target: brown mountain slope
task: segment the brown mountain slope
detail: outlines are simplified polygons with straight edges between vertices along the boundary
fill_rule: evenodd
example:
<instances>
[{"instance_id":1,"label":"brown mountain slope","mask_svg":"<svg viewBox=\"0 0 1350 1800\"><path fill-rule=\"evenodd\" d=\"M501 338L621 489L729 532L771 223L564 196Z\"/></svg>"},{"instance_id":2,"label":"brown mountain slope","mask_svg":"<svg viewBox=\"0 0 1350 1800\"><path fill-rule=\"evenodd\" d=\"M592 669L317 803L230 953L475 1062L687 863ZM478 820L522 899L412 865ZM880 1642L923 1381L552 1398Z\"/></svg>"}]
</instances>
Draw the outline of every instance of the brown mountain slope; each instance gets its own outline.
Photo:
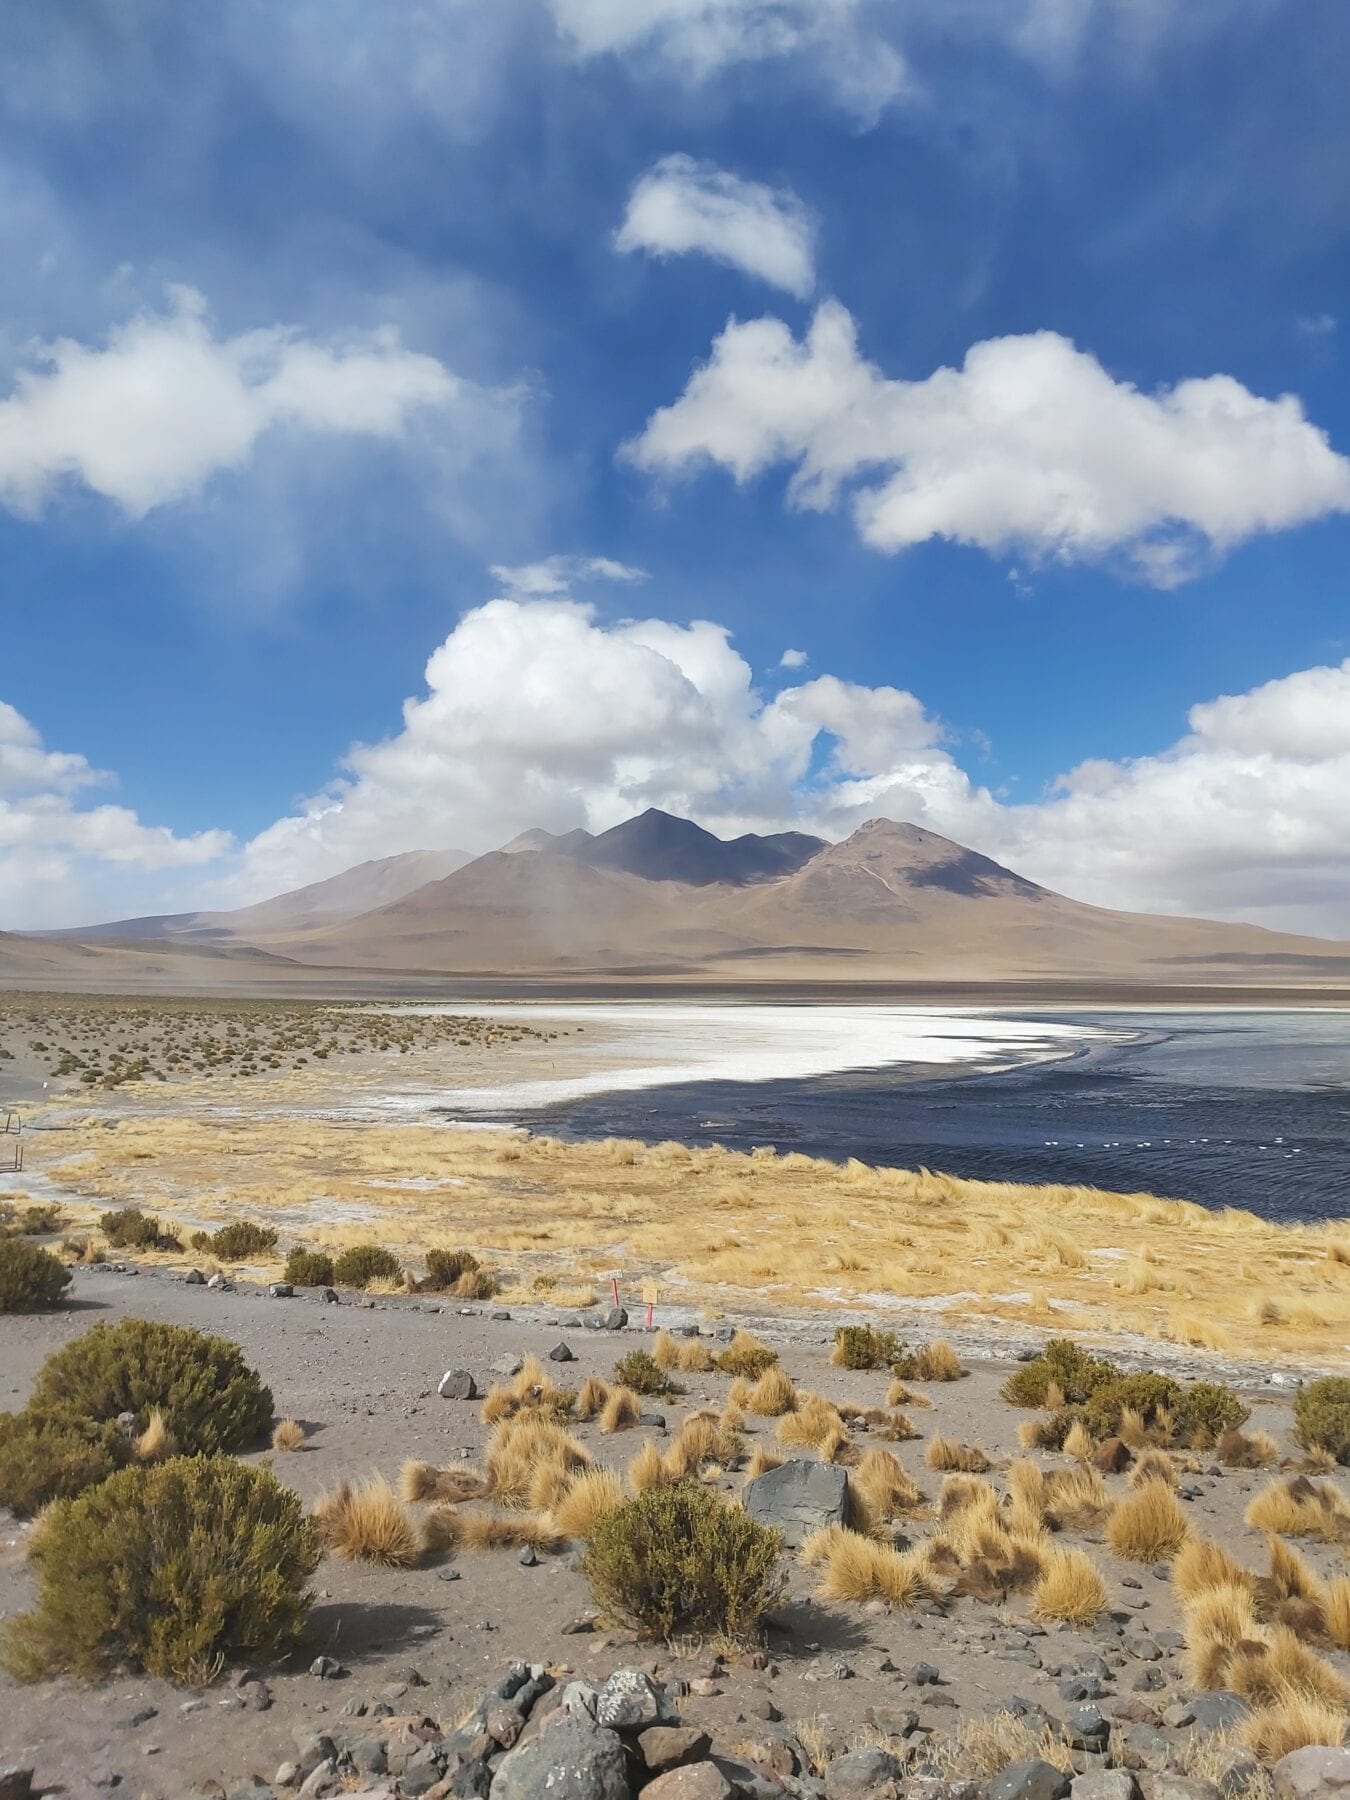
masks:
<instances>
[{"instance_id":1,"label":"brown mountain slope","mask_svg":"<svg viewBox=\"0 0 1350 1800\"><path fill-rule=\"evenodd\" d=\"M1350 982L1350 945L1215 922L1119 913L1068 900L933 832L876 819L839 844L825 847L791 873L745 885L709 881L703 868L693 882L650 879L546 848L488 855L405 899L339 925L267 939L269 946L309 964L462 972L715 974L719 977L960 980L1053 977L1147 978L1161 983Z\"/></svg>"}]
</instances>

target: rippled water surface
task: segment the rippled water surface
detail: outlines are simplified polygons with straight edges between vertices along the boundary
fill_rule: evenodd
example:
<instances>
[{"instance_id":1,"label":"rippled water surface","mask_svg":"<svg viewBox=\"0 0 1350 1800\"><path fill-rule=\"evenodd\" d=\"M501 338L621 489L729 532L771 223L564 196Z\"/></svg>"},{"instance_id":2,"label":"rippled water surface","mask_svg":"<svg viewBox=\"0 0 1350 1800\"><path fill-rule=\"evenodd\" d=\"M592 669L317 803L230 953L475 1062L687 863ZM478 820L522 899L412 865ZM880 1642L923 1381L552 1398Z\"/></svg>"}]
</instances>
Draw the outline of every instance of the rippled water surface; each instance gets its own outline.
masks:
<instances>
[{"instance_id":1,"label":"rippled water surface","mask_svg":"<svg viewBox=\"0 0 1350 1800\"><path fill-rule=\"evenodd\" d=\"M1036 1182L1070 1182L1189 1198L1210 1206L1236 1205L1273 1218L1322 1219L1350 1214L1350 1013L1123 1012L1021 1015L1042 1022L1099 1027L1102 1033L1066 1059L993 1073L937 1073L905 1067L778 1080L687 1081L633 1092L608 1092L528 1113L531 1127L573 1137L627 1136L717 1142L739 1149L763 1143L832 1158L937 1168L957 1175Z\"/></svg>"}]
</instances>

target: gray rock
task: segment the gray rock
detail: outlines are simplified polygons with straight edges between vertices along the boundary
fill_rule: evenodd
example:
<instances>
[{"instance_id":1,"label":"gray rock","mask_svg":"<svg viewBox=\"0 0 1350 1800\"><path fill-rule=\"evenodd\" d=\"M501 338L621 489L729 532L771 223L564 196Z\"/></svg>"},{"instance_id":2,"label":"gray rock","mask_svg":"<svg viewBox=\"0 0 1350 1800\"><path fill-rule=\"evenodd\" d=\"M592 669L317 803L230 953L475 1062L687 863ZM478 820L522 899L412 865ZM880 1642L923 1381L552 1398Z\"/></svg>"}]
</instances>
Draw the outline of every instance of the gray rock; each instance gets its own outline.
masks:
<instances>
[{"instance_id":1,"label":"gray rock","mask_svg":"<svg viewBox=\"0 0 1350 1800\"><path fill-rule=\"evenodd\" d=\"M836 1465L792 1458L748 1483L741 1494L745 1509L754 1519L780 1530L788 1547L797 1548L820 1527L844 1522L847 1500L847 1475Z\"/></svg>"},{"instance_id":2,"label":"gray rock","mask_svg":"<svg viewBox=\"0 0 1350 1800\"><path fill-rule=\"evenodd\" d=\"M1341 1800L1350 1795L1350 1747L1316 1746L1293 1751L1275 1764L1272 1774L1276 1792L1281 1800Z\"/></svg>"},{"instance_id":3,"label":"gray rock","mask_svg":"<svg viewBox=\"0 0 1350 1800\"><path fill-rule=\"evenodd\" d=\"M1190 1702L1178 1701L1167 1707L1162 1714L1163 1723L1172 1728L1179 1728L1192 1724L1195 1716Z\"/></svg>"},{"instance_id":4,"label":"gray rock","mask_svg":"<svg viewBox=\"0 0 1350 1800\"><path fill-rule=\"evenodd\" d=\"M1225 1692L1215 1692L1196 1695L1190 1703L1194 1724L1199 1729L1212 1732L1231 1730L1247 1717L1250 1709L1246 1701L1236 1694Z\"/></svg>"},{"instance_id":5,"label":"gray rock","mask_svg":"<svg viewBox=\"0 0 1350 1800\"><path fill-rule=\"evenodd\" d=\"M920 1717L916 1711L884 1705L875 1705L868 1708L866 1714L867 1721L875 1730L888 1737L908 1738L918 1727Z\"/></svg>"},{"instance_id":6,"label":"gray rock","mask_svg":"<svg viewBox=\"0 0 1350 1800\"><path fill-rule=\"evenodd\" d=\"M532 1545L526 1544L520 1551L518 1559L520 1565L529 1568L537 1567L539 1563L539 1558Z\"/></svg>"},{"instance_id":7,"label":"gray rock","mask_svg":"<svg viewBox=\"0 0 1350 1800\"><path fill-rule=\"evenodd\" d=\"M443 1399L465 1401L476 1399L478 1391L474 1377L471 1372L463 1369L449 1369L442 1375L437 1387L437 1395Z\"/></svg>"},{"instance_id":8,"label":"gray rock","mask_svg":"<svg viewBox=\"0 0 1350 1800\"><path fill-rule=\"evenodd\" d=\"M292 1284L284 1282L270 1284L269 1293L272 1298L290 1298L294 1297L295 1290Z\"/></svg>"},{"instance_id":9,"label":"gray rock","mask_svg":"<svg viewBox=\"0 0 1350 1800\"><path fill-rule=\"evenodd\" d=\"M868 1748L847 1754L832 1761L825 1771L825 1800L893 1800L899 1795L905 1765L889 1752L878 1748Z\"/></svg>"},{"instance_id":10,"label":"gray rock","mask_svg":"<svg viewBox=\"0 0 1350 1800\"><path fill-rule=\"evenodd\" d=\"M184 1279L186 1285L206 1285L206 1278L202 1271L195 1268L188 1271Z\"/></svg>"},{"instance_id":11,"label":"gray rock","mask_svg":"<svg viewBox=\"0 0 1350 1800\"><path fill-rule=\"evenodd\" d=\"M1167 1685L1165 1673L1155 1664L1147 1664L1134 1675L1130 1685L1132 1691L1137 1693L1159 1691Z\"/></svg>"},{"instance_id":12,"label":"gray rock","mask_svg":"<svg viewBox=\"0 0 1350 1800\"><path fill-rule=\"evenodd\" d=\"M1138 1632L1127 1632L1122 1639L1122 1645L1126 1652L1137 1660L1153 1663L1160 1660L1163 1653L1157 1642L1149 1634Z\"/></svg>"},{"instance_id":13,"label":"gray rock","mask_svg":"<svg viewBox=\"0 0 1350 1800\"><path fill-rule=\"evenodd\" d=\"M498 1764L492 1786L493 1800L633 1800L624 1748L616 1732L575 1717L565 1716L551 1721L537 1737L507 1753Z\"/></svg>"},{"instance_id":14,"label":"gray rock","mask_svg":"<svg viewBox=\"0 0 1350 1800\"><path fill-rule=\"evenodd\" d=\"M559 1706L569 1715L577 1719L594 1721L600 1692L594 1685L583 1680L573 1680L565 1685L559 1697Z\"/></svg>"},{"instance_id":15,"label":"gray rock","mask_svg":"<svg viewBox=\"0 0 1350 1800\"><path fill-rule=\"evenodd\" d=\"M1148 1770L1162 1770L1167 1766L1175 1749L1175 1740L1162 1730L1144 1723L1134 1723L1124 1732L1123 1742L1130 1766Z\"/></svg>"},{"instance_id":16,"label":"gray rock","mask_svg":"<svg viewBox=\"0 0 1350 1800\"><path fill-rule=\"evenodd\" d=\"M522 1358L513 1354L509 1354L495 1360L491 1366L492 1372L506 1379L510 1379L519 1373L523 1365Z\"/></svg>"},{"instance_id":17,"label":"gray rock","mask_svg":"<svg viewBox=\"0 0 1350 1800\"><path fill-rule=\"evenodd\" d=\"M1219 1800L1219 1788L1212 1782L1167 1771L1146 1775L1140 1784L1147 1800Z\"/></svg>"},{"instance_id":18,"label":"gray rock","mask_svg":"<svg viewBox=\"0 0 1350 1800\"><path fill-rule=\"evenodd\" d=\"M31 1794L34 1772L34 1768L22 1768L15 1765L0 1766L0 1800L28 1800Z\"/></svg>"},{"instance_id":19,"label":"gray rock","mask_svg":"<svg viewBox=\"0 0 1350 1800\"><path fill-rule=\"evenodd\" d=\"M627 1311L621 1305L610 1308L603 1313L600 1323L602 1329L613 1332L625 1329L629 1321Z\"/></svg>"},{"instance_id":20,"label":"gray rock","mask_svg":"<svg viewBox=\"0 0 1350 1800\"><path fill-rule=\"evenodd\" d=\"M342 1664L330 1656L320 1655L313 1660L309 1668L309 1674L320 1679L335 1679L346 1673Z\"/></svg>"},{"instance_id":21,"label":"gray rock","mask_svg":"<svg viewBox=\"0 0 1350 1800\"><path fill-rule=\"evenodd\" d=\"M301 1772L298 1764L290 1760L282 1762L278 1767L273 1778L273 1787L292 1787L298 1783Z\"/></svg>"},{"instance_id":22,"label":"gray rock","mask_svg":"<svg viewBox=\"0 0 1350 1800\"><path fill-rule=\"evenodd\" d=\"M1065 1701L1081 1702L1099 1699L1103 1696L1104 1686L1101 1680L1093 1675L1079 1675L1060 1681L1058 1685L1058 1692Z\"/></svg>"},{"instance_id":23,"label":"gray rock","mask_svg":"<svg viewBox=\"0 0 1350 1800\"><path fill-rule=\"evenodd\" d=\"M322 1295L322 1299L325 1304L340 1304L340 1297L337 1291L331 1287L326 1287L321 1290Z\"/></svg>"},{"instance_id":24,"label":"gray rock","mask_svg":"<svg viewBox=\"0 0 1350 1800\"><path fill-rule=\"evenodd\" d=\"M908 1678L917 1686L935 1686L941 1681L940 1672L937 1667L927 1662L920 1662L911 1668Z\"/></svg>"},{"instance_id":25,"label":"gray rock","mask_svg":"<svg viewBox=\"0 0 1350 1800\"><path fill-rule=\"evenodd\" d=\"M649 1678L640 1670L630 1668L616 1671L607 1680L599 1693L595 1710L595 1719L600 1726L622 1731L634 1731L662 1722L663 1708L661 1698Z\"/></svg>"},{"instance_id":26,"label":"gray rock","mask_svg":"<svg viewBox=\"0 0 1350 1800\"><path fill-rule=\"evenodd\" d=\"M1217 1771L1218 1786L1225 1800L1236 1800L1250 1790L1262 1786L1266 1774L1256 1756L1235 1746L1224 1751L1221 1770Z\"/></svg>"},{"instance_id":27,"label":"gray rock","mask_svg":"<svg viewBox=\"0 0 1350 1800\"><path fill-rule=\"evenodd\" d=\"M1110 1724L1095 1705L1083 1704L1070 1707L1064 1717L1064 1730L1071 1746L1077 1749L1095 1750L1104 1749L1110 1735Z\"/></svg>"},{"instance_id":28,"label":"gray rock","mask_svg":"<svg viewBox=\"0 0 1350 1800\"><path fill-rule=\"evenodd\" d=\"M1138 1800L1138 1785L1133 1775L1126 1771L1101 1769L1076 1776L1071 1783L1071 1800Z\"/></svg>"},{"instance_id":29,"label":"gray rock","mask_svg":"<svg viewBox=\"0 0 1350 1800\"><path fill-rule=\"evenodd\" d=\"M232 1291L233 1285L222 1275L218 1273L211 1276L206 1283L207 1289L218 1291Z\"/></svg>"},{"instance_id":30,"label":"gray rock","mask_svg":"<svg viewBox=\"0 0 1350 1800\"><path fill-rule=\"evenodd\" d=\"M1071 1779L1060 1770L1040 1759L1032 1759L1011 1764L995 1777L989 1788L989 1800L1062 1800L1070 1793Z\"/></svg>"},{"instance_id":31,"label":"gray rock","mask_svg":"<svg viewBox=\"0 0 1350 1800\"><path fill-rule=\"evenodd\" d=\"M300 1777L305 1778L318 1766L335 1761L337 1753L332 1738L308 1725L300 1725L293 1730L292 1737L297 1753L295 1759Z\"/></svg>"},{"instance_id":32,"label":"gray rock","mask_svg":"<svg viewBox=\"0 0 1350 1800\"><path fill-rule=\"evenodd\" d=\"M548 1359L558 1364L568 1363L576 1360L574 1354L565 1341L559 1341L548 1353Z\"/></svg>"},{"instance_id":33,"label":"gray rock","mask_svg":"<svg viewBox=\"0 0 1350 1800\"><path fill-rule=\"evenodd\" d=\"M339 1780L336 1764L332 1761L325 1761L312 1770L302 1783L298 1791L301 1800L315 1800L336 1790Z\"/></svg>"}]
</instances>

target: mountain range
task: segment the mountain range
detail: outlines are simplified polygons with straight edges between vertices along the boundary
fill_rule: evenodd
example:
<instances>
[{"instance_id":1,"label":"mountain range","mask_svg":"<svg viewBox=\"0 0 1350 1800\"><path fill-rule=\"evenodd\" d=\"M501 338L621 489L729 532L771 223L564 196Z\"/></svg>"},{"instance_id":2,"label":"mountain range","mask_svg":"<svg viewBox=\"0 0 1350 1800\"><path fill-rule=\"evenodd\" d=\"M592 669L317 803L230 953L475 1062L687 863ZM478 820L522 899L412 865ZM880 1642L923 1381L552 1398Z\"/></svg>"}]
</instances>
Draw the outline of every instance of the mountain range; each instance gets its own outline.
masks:
<instances>
[{"instance_id":1,"label":"mountain range","mask_svg":"<svg viewBox=\"0 0 1350 1800\"><path fill-rule=\"evenodd\" d=\"M0 935L0 978L21 979L25 959L45 978L63 954L75 960L71 981L95 959L110 971L119 957L134 974L192 965L215 980L356 977L374 982L407 976L553 977L868 982L1144 981L1151 984L1296 987L1350 984L1350 945L1222 922L1119 912L1070 900L945 837L911 824L872 819L839 844L795 832L723 840L689 820L652 809L604 833L531 831L476 859L457 852L414 852L360 865L336 877L243 909L125 920L41 938Z\"/></svg>"}]
</instances>

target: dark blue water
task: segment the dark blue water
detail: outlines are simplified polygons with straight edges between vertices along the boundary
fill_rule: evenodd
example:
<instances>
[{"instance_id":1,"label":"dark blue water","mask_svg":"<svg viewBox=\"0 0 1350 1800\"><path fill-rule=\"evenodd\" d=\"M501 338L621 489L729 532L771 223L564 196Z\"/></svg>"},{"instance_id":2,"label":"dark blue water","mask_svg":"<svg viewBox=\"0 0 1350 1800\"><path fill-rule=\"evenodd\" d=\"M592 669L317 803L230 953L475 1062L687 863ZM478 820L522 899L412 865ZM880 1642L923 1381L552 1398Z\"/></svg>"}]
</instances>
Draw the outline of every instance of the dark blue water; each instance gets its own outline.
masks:
<instances>
[{"instance_id":1,"label":"dark blue water","mask_svg":"<svg viewBox=\"0 0 1350 1800\"><path fill-rule=\"evenodd\" d=\"M916 1074L910 1069L763 1083L706 1082L590 1097L529 1116L532 1128L571 1138L630 1136L652 1141L716 1142L738 1150L765 1144L827 1158L933 1169L970 1178L1083 1184L1190 1199L1211 1207L1238 1206L1273 1219L1321 1220L1350 1214L1350 1013L1120 1014L1074 1015L1075 1020L1138 1033L1130 1044L1092 1048L1068 1060L996 1074Z\"/></svg>"}]
</instances>

